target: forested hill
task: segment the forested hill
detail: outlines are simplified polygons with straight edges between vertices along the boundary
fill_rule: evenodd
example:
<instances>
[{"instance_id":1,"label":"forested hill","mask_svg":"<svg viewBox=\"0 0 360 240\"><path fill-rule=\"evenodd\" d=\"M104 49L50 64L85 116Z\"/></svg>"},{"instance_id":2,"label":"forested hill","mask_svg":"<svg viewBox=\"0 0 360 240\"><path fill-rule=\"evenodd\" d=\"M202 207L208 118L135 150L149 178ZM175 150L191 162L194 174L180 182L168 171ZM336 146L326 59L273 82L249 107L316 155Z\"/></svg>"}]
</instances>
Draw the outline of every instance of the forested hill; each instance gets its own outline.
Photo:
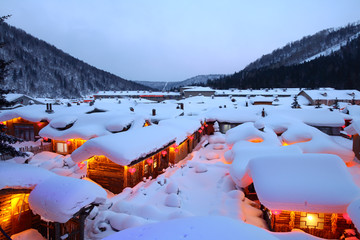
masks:
<instances>
[{"instance_id":1,"label":"forested hill","mask_svg":"<svg viewBox=\"0 0 360 240\"><path fill-rule=\"evenodd\" d=\"M322 56L311 61L306 62L289 66L283 66L270 68L268 67L246 71L244 70L216 81L209 81L208 85L214 88L226 89L231 87L242 88L265 88L288 87L297 87L314 88L326 86L327 87L333 87L339 89L356 89L360 90L360 35L336 51L327 56Z\"/></svg>"},{"instance_id":2,"label":"forested hill","mask_svg":"<svg viewBox=\"0 0 360 240\"><path fill-rule=\"evenodd\" d=\"M9 68L9 74L5 82L5 88L13 89L18 92L28 94L32 96L55 97L77 97L101 90L127 90L152 89L134 82L123 79L110 73L96 68L82 61L77 59L49 44L32 36L21 30L4 23L0 23L0 42L5 42L6 45L0 49L0 58L13 61Z\"/></svg>"},{"instance_id":3,"label":"forested hill","mask_svg":"<svg viewBox=\"0 0 360 240\"><path fill-rule=\"evenodd\" d=\"M355 24L350 24L345 27L334 29L329 29L323 30L313 35L304 37L297 41L288 44L282 48L274 50L272 53L265 55L248 65L244 70L248 71L265 67L271 67L289 66L311 60L320 55L328 55L340 49L340 47L346 45L348 41L358 36L360 32L360 22Z\"/></svg>"}]
</instances>

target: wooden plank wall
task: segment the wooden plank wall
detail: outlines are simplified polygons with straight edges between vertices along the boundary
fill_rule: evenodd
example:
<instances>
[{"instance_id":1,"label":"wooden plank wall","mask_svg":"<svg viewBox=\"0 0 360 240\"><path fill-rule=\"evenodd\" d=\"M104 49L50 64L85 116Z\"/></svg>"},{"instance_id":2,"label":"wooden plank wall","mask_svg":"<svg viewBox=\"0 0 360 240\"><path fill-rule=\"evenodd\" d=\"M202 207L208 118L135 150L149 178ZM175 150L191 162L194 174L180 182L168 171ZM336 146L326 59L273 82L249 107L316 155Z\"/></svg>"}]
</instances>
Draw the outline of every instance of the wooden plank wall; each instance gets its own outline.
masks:
<instances>
[{"instance_id":1,"label":"wooden plank wall","mask_svg":"<svg viewBox=\"0 0 360 240\"><path fill-rule=\"evenodd\" d=\"M12 136L16 136L15 135L14 125L18 124L25 125L32 125L34 128L34 138L39 135L39 131L43 128L48 125L48 122L34 122L28 121L19 117L20 118L16 118L6 121L4 121L7 128L6 133L7 134Z\"/></svg>"},{"instance_id":2,"label":"wooden plank wall","mask_svg":"<svg viewBox=\"0 0 360 240\"><path fill-rule=\"evenodd\" d=\"M324 214L324 229L306 228L300 228L300 222L301 212L295 212L295 217L294 228L300 229L312 235L323 238L330 239L337 239L341 236L345 229L355 229L354 225L350 222L348 222L343 218L342 214L337 214L337 226L335 234L332 231L331 218L332 214ZM278 232L290 232L291 228L289 227L290 217L290 211L283 211L278 215L272 215L272 219L271 219L273 231Z\"/></svg>"},{"instance_id":3,"label":"wooden plank wall","mask_svg":"<svg viewBox=\"0 0 360 240\"><path fill-rule=\"evenodd\" d=\"M10 236L19 232L26 230L30 228L37 228L40 223L40 217L37 215L33 215L29 207L29 205L25 200L24 205L21 206L23 210L21 211L20 216L12 209L12 201L16 195L20 194L22 195L29 194L31 190L29 189L4 189L0 191L0 222L1 226L6 233ZM0 233L0 240L7 240L4 235Z\"/></svg>"}]
</instances>

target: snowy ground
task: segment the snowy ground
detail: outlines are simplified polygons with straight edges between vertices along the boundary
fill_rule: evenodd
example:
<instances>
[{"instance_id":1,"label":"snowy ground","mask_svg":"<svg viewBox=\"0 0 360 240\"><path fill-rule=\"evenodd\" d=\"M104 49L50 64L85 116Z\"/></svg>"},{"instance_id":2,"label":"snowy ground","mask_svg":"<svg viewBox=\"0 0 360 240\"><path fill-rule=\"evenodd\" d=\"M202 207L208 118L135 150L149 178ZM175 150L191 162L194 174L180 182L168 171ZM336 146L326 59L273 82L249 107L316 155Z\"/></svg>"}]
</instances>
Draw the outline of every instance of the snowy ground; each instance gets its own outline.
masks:
<instances>
[{"instance_id":1,"label":"snowy ground","mask_svg":"<svg viewBox=\"0 0 360 240\"><path fill-rule=\"evenodd\" d=\"M114 230L120 230L145 224L191 216L224 216L243 221L267 229L266 225L264 221L261 217L262 213L257 204L245 198L243 192L237 189L229 175L229 165L225 164L223 153L228 150L225 144L221 143L215 143L209 144L205 147L201 147L208 142L208 137L204 137L198 148L175 166L167 169L165 173L159 176L155 179L148 179L140 183L132 189L128 189L108 200L112 205L111 209L101 210L95 210L93 220L88 220L87 225L87 231L89 239L100 239L115 232Z\"/></svg>"}]
</instances>

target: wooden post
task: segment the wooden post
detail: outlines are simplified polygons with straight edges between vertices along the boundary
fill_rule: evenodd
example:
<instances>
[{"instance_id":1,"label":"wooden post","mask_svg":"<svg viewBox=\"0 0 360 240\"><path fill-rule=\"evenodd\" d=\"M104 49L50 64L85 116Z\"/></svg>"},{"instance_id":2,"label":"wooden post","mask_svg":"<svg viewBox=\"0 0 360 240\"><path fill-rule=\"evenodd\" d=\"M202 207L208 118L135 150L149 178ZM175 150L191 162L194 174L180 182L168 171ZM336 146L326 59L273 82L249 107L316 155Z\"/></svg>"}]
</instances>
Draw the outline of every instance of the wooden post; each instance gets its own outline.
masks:
<instances>
[{"instance_id":1,"label":"wooden post","mask_svg":"<svg viewBox=\"0 0 360 240\"><path fill-rule=\"evenodd\" d=\"M353 134L353 150L357 159L360 160L360 139L359 134L355 134L354 136Z\"/></svg>"},{"instance_id":2,"label":"wooden post","mask_svg":"<svg viewBox=\"0 0 360 240\"><path fill-rule=\"evenodd\" d=\"M79 235L79 240L84 240L85 238L84 236L85 220L88 214L87 214L82 210L79 217L80 224Z\"/></svg>"},{"instance_id":3,"label":"wooden post","mask_svg":"<svg viewBox=\"0 0 360 240\"><path fill-rule=\"evenodd\" d=\"M56 222L54 223L55 233L55 240L61 240L60 235L61 235L60 232L60 223Z\"/></svg>"}]
</instances>

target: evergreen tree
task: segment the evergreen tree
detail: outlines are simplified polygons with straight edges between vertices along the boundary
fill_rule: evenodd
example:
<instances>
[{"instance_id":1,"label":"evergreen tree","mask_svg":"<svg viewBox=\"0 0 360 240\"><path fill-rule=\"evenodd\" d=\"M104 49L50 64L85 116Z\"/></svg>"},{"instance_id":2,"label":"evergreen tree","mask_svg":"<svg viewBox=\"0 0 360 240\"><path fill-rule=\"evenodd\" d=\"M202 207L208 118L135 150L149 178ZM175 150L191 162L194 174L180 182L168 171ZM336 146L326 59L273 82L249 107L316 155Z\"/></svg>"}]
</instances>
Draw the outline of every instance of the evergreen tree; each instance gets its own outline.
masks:
<instances>
[{"instance_id":1,"label":"evergreen tree","mask_svg":"<svg viewBox=\"0 0 360 240\"><path fill-rule=\"evenodd\" d=\"M7 135L5 132L5 125L1 123L0 124L0 154L2 155L19 156L28 156L26 155L28 154L17 151L14 147L8 144L14 144L14 143L23 141L24 140L11 136ZM7 68L11 61L7 61L3 59L0 59L0 86L3 86L5 77L7 76L8 70ZM11 106L11 103L6 100L5 95L9 93L11 91L3 89L0 89L0 109ZM0 23L5 22L3 21L9 17L10 16L2 16L4 17L0 17ZM0 43L0 48L4 47L4 43Z\"/></svg>"}]
</instances>

